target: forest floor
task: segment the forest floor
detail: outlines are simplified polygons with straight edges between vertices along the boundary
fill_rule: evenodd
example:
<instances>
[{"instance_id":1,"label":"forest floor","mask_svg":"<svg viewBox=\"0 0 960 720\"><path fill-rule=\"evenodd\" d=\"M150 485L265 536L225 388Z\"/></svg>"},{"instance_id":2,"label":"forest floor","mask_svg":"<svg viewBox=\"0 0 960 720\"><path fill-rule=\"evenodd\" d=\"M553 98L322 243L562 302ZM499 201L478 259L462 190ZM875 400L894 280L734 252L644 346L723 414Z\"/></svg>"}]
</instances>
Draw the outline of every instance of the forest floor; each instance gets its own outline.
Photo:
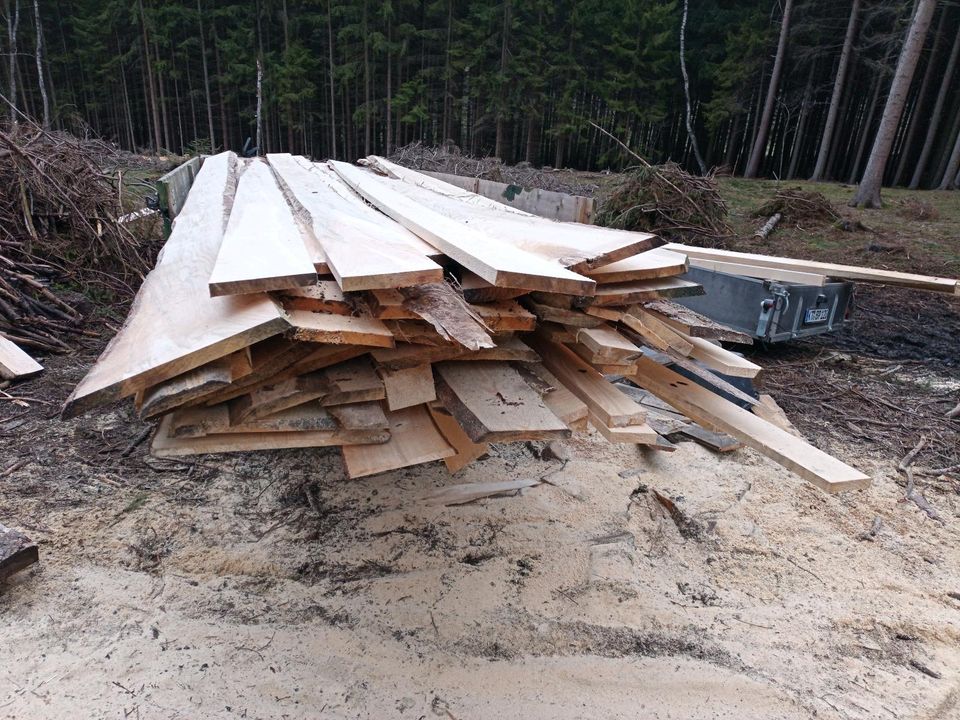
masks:
<instances>
[{"instance_id":1,"label":"forest floor","mask_svg":"<svg viewBox=\"0 0 960 720\"><path fill-rule=\"evenodd\" d=\"M0 474L0 519L39 541L42 563L0 585L0 718L488 718L960 718L960 480L955 473L916 478L940 522L904 499L904 479L895 466L923 433L935 442L918 464L931 469L957 463L957 427L941 417L960 398L959 299L885 288L861 288L857 323L839 334L751 354L764 366L763 383L807 438L875 478L868 490L829 497L750 449L718 456L690 442L668 455L608 444L593 434L568 441L569 462L539 459L539 444L496 446L488 457L452 477L437 463L347 482L338 452L322 449L161 461L148 456L143 424L125 403L68 422L57 419L59 406L95 359L110 331L74 355L45 358L45 375L7 390L26 403L0 402ZM901 219L896 208L861 213L861 222L881 234L784 226L767 241L767 252L956 275L960 242L958 198L918 193L941 213L935 221ZM518 495L447 508L428 506L421 497L440 486L510 477L546 480ZM760 222L748 214L774 192L770 183L722 180L735 227L747 238ZM693 523L679 529L653 492L671 497ZM866 249L873 243L906 248L894 253ZM846 189L816 186L839 201Z\"/></svg>"}]
</instances>

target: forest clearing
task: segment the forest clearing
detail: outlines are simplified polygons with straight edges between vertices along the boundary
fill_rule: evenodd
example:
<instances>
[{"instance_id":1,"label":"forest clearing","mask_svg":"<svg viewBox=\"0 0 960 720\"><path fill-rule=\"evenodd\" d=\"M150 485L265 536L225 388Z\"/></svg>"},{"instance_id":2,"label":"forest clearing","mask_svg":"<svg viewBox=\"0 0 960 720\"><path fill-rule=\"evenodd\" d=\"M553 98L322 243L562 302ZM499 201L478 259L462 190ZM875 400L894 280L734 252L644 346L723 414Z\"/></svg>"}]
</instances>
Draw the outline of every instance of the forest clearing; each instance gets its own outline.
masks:
<instances>
[{"instance_id":1,"label":"forest clearing","mask_svg":"<svg viewBox=\"0 0 960 720\"><path fill-rule=\"evenodd\" d=\"M960 175L960 11L942 0L715 2L412 3L294 0L70 3L0 0L0 643L0 718L771 718L960 718Z\"/></svg>"}]
</instances>

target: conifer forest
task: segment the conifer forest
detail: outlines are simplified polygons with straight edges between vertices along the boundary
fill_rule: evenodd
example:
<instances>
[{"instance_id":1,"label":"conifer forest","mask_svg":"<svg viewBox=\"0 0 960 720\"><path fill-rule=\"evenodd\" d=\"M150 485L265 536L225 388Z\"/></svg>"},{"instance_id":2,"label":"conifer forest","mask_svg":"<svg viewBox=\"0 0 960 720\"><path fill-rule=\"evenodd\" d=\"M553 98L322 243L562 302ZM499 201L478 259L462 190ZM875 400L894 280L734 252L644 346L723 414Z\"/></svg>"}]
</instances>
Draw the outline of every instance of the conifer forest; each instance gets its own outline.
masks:
<instances>
[{"instance_id":1,"label":"conifer forest","mask_svg":"<svg viewBox=\"0 0 960 720\"><path fill-rule=\"evenodd\" d=\"M886 185L953 188L960 163L960 71L960 6L941 0L774 0L672 0L664 3L633 0L418 0L277 0L166 2L147 0L2 0L5 111L79 134L92 133L131 149L176 152L251 147L347 160L417 141L431 145L452 144L471 155L493 155L507 162L587 169L623 167L631 159L607 131L652 162L672 160L695 172L716 166L738 175L858 182L871 172Z\"/></svg>"}]
</instances>

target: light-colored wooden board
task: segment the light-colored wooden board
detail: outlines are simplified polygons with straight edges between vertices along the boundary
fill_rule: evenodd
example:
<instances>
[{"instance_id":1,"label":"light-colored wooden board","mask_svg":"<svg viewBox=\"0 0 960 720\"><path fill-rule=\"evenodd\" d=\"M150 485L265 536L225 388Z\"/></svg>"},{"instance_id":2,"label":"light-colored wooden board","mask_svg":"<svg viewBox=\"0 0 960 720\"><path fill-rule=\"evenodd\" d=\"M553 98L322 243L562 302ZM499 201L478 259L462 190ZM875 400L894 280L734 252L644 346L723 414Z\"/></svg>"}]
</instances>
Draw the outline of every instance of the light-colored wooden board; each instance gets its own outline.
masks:
<instances>
[{"instance_id":1,"label":"light-colored wooden board","mask_svg":"<svg viewBox=\"0 0 960 720\"><path fill-rule=\"evenodd\" d=\"M247 166L240 177L227 224L215 263L208 281L211 296L242 294L273 290L314 283L318 280L313 261L306 249L303 237L303 228L296 221L266 162L255 158Z\"/></svg>"},{"instance_id":2,"label":"light-colored wooden board","mask_svg":"<svg viewBox=\"0 0 960 720\"><path fill-rule=\"evenodd\" d=\"M436 395L433 372L430 364L426 363L409 368L393 369L383 367L377 368L384 385L388 407L391 411L403 409L407 407L428 403L436 399Z\"/></svg>"},{"instance_id":3,"label":"light-colored wooden board","mask_svg":"<svg viewBox=\"0 0 960 720\"><path fill-rule=\"evenodd\" d=\"M137 408L141 418L154 417L191 402L214 391L230 385L252 373L252 366L250 348L245 348L218 359L144 390L138 394Z\"/></svg>"},{"instance_id":4,"label":"light-colored wooden board","mask_svg":"<svg viewBox=\"0 0 960 720\"><path fill-rule=\"evenodd\" d=\"M688 268L687 257L680 253L667 250L663 248L656 248L616 262L587 271L587 275L596 280L598 284L621 283L670 277L684 273Z\"/></svg>"},{"instance_id":5,"label":"light-colored wooden board","mask_svg":"<svg viewBox=\"0 0 960 720\"><path fill-rule=\"evenodd\" d=\"M761 393L759 396L759 403L751 408L752 412L759 417L784 430L797 437L803 437L771 395Z\"/></svg>"},{"instance_id":6,"label":"light-colored wooden board","mask_svg":"<svg viewBox=\"0 0 960 720\"><path fill-rule=\"evenodd\" d=\"M588 407L540 363L531 363L516 367L528 381L531 373L543 383L541 396L545 405L573 431L581 431L585 429L588 416ZM539 386L531 382L531 386L539 390Z\"/></svg>"},{"instance_id":7,"label":"light-colored wooden board","mask_svg":"<svg viewBox=\"0 0 960 720\"><path fill-rule=\"evenodd\" d=\"M588 306L583 310L586 314L612 322L619 322L623 315L623 311L618 309L598 306Z\"/></svg>"},{"instance_id":8,"label":"light-colored wooden board","mask_svg":"<svg viewBox=\"0 0 960 720\"><path fill-rule=\"evenodd\" d=\"M403 305L405 299L402 293L397 289L376 289L365 294L367 306L370 308L371 316L381 320L396 319L417 319L421 317Z\"/></svg>"},{"instance_id":9,"label":"light-colored wooden board","mask_svg":"<svg viewBox=\"0 0 960 720\"><path fill-rule=\"evenodd\" d=\"M533 335L526 340L540 355L544 366L567 388L574 394L604 423L609 427L622 427L641 424L645 421L645 414L642 408L604 379L600 373L567 348L559 344L550 342Z\"/></svg>"},{"instance_id":10,"label":"light-colored wooden board","mask_svg":"<svg viewBox=\"0 0 960 720\"><path fill-rule=\"evenodd\" d=\"M497 341L497 347L487 348L472 352L458 346L435 347L400 343L394 349L373 349L371 354L378 364L390 369L403 369L426 363L431 363L460 358L481 361L538 362L540 356L517 338L509 338Z\"/></svg>"},{"instance_id":11,"label":"light-colored wooden board","mask_svg":"<svg viewBox=\"0 0 960 720\"><path fill-rule=\"evenodd\" d=\"M727 262L694 257L689 257L690 266L729 274L760 279L775 280L815 286L823 286L827 281L827 277L821 274L741 263Z\"/></svg>"},{"instance_id":12,"label":"light-colored wooden board","mask_svg":"<svg viewBox=\"0 0 960 720\"><path fill-rule=\"evenodd\" d=\"M647 358L638 360L639 370L632 378L637 384L647 389L697 422L705 421L779 463L825 491L836 492L867 487L871 483L868 476L757 416Z\"/></svg>"},{"instance_id":13,"label":"light-colored wooden board","mask_svg":"<svg viewBox=\"0 0 960 720\"><path fill-rule=\"evenodd\" d=\"M753 344L752 336L724 325L693 310L682 305L667 301L654 301L643 303L644 309L662 322L687 336L746 344Z\"/></svg>"},{"instance_id":14,"label":"light-colored wooden board","mask_svg":"<svg viewBox=\"0 0 960 720\"><path fill-rule=\"evenodd\" d=\"M540 257L552 259L578 273L630 257L664 243L655 235L579 224L550 221L527 213L505 212L504 206L378 157L367 158L376 166L402 182L392 184L394 190L412 201L429 207L447 219Z\"/></svg>"},{"instance_id":15,"label":"light-colored wooden board","mask_svg":"<svg viewBox=\"0 0 960 720\"><path fill-rule=\"evenodd\" d=\"M369 357L364 356L331 366L317 372L324 378L327 388L321 400L321 405L328 406L381 400L385 398L384 383L377 374Z\"/></svg>"},{"instance_id":16,"label":"light-colored wooden board","mask_svg":"<svg viewBox=\"0 0 960 720\"><path fill-rule=\"evenodd\" d=\"M529 290L518 288L496 287L469 270L462 270L460 277L460 285L466 300L472 303L482 303L513 299L527 294Z\"/></svg>"},{"instance_id":17,"label":"light-colored wooden board","mask_svg":"<svg viewBox=\"0 0 960 720\"><path fill-rule=\"evenodd\" d=\"M388 413L391 437L387 443L374 446L343 446L342 451L347 472L349 478L357 478L451 457L456 454L456 450L447 442L434 423L426 407L422 405Z\"/></svg>"},{"instance_id":18,"label":"light-colored wooden board","mask_svg":"<svg viewBox=\"0 0 960 720\"><path fill-rule=\"evenodd\" d=\"M689 340L676 331L648 313L638 306L634 306L622 316L621 322L640 336L646 344L655 349L663 351L673 351L682 356L689 356L695 346Z\"/></svg>"},{"instance_id":19,"label":"light-colored wooden board","mask_svg":"<svg viewBox=\"0 0 960 720\"><path fill-rule=\"evenodd\" d=\"M353 448L370 442L369 438L376 436L378 444L383 432L373 434L367 431L347 431L343 430L327 431L231 433L207 435L200 437L170 437L169 433L172 415L165 415L152 441L151 452L155 457L175 457L204 454L344 445ZM370 448L382 446L375 444L369 444Z\"/></svg>"},{"instance_id":20,"label":"light-colored wooden board","mask_svg":"<svg viewBox=\"0 0 960 720\"><path fill-rule=\"evenodd\" d=\"M17 345L2 335L0 335L0 379L6 380L27 378L42 372L43 367L32 358Z\"/></svg>"},{"instance_id":21,"label":"light-colored wooden board","mask_svg":"<svg viewBox=\"0 0 960 720\"><path fill-rule=\"evenodd\" d=\"M319 280L318 282L307 286L292 288L276 292L275 296L286 310L299 310L346 315L354 314L354 306L346 298L337 282L332 280Z\"/></svg>"},{"instance_id":22,"label":"light-colored wooden board","mask_svg":"<svg viewBox=\"0 0 960 720\"><path fill-rule=\"evenodd\" d=\"M340 425L344 430L389 430L389 423L380 402L361 402L330 406L324 408Z\"/></svg>"},{"instance_id":23,"label":"light-colored wooden board","mask_svg":"<svg viewBox=\"0 0 960 720\"><path fill-rule=\"evenodd\" d=\"M198 437L212 434L235 433L325 431L335 431L342 427L346 430L382 430L380 435L370 435L369 442L385 442L388 438L385 419L381 426L344 426L316 401L285 409L262 418L231 425L228 405L200 406L179 409L174 412L170 431L172 437Z\"/></svg>"},{"instance_id":24,"label":"light-colored wooden board","mask_svg":"<svg viewBox=\"0 0 960 720\"><path fill-rule=\"evenodd\" d=\"M620 283L605 283L598 285L595 295L591 301L594 306L624 306L664 298L686 297L702 295L706 292L701 284L675 277L662 278Z\"/></svg>"},{"instance_id":25,"label":"light-colored wooden board","mask_svg":"<svg viewBox=\"0 0 960 720\"><path fill-rule=\"evenodd\" d=\"M428 403L428 409L435 424L448 443L455 449L456 454L444 458L443 460L449 472L454 473L486 454L489 450L489 444L485 442L479 443L473 442L447 409L439 402Z\"/></svg>"},{"instance_id":26,"label":"light-colored wooden board","mask_svg":"<svg viewBox=\"0 0 960 720\"><path fill-rule=\"evenodd\" d=\"M538 303L529 298L524 298L523 303L536 317L543 321L558 323L573 328L581 328L598 327L604 325L603 321L580 310L568 310Z\"/></svg>"},{"instance_id":27,"label":"light-colored wooden board","mask_svg":"<svg viewBox=\"0 0 960 720\"><path fill-rule=\"evenodd\" d=\"M610 443L654 445L659 441L660 435L646 422L640 424L622 427L609 427L593 414L589 416L589 423Z\"/></svg>"},{"instance_id":28,"label":"light-colored wooden board","mask_svg":"<svg viewBox=\"0 0 960 720\"><path fill-rule=\"evenodd\" d=\"M596 362L608 364L614 364L632 360L642 354L642 349L611 327L607 326L601 326L596 328L585 328L578 330L576 335L577 341L592 352Z\"/></svg>"},{"instance_id":29,"label":"light-colored wooden board","mask_svg":"<svg viewBox=\"0 0 960 720\"><path fill-rule=\"evenodd\" d=\"M392 348L395 344L393 335L383 322L370 317L354 317L325 313L320 313L303 310L291 310L286 313L286 317L292 329L292 339L303 341L333 344L356 345Z\"/></svg>"},{"instance_id":30,"label":"light-colored wooden board","mask_svg":"<svg viewBox=\"0 0 960 720\"><path fill-rule=\"evenodd\" d=\"M329 385L321 370L281 381L264 385L234 399L229 402L231 424L238 425L256 420L292 407L319 400L329 391Z\"/></svg>"},{"instance_id":31,"label":"light-colored wooden board","mask_svg":"<svg viewBox=\"0 0 960 720\"><path fill-rule=\"evenodd\" d=\"M473 442L509 442L517 440L554 439L570 436L570 432L565 423L551 412L540 396L509 363L501 362L480 363L464 361L438 363L435 367L438 400L450 411Z\"/></svg>"},{"instance_id":32,"label":"light-colored wooden board","mask_svg":"<svg viewBox=\"0 0 960 720\"><path fill-rule=\"evenodd\" d=\"M761 372L762 367L703 338L685 336L687 341L693 345L693 349L688 356L697 360L711 369L729 376L751 378L755 377Z\"/></svg>"},{"instance_id":33,"label":"light-colored wooden board","mask_svg":"<svg viewBox=\"0 0 960 720\"><path fill-rule=\"evenodd\" d=\"M330 161L331 168L358 193L386 214L418 235L452 259L493 285L504 287L520 287L585 295L593 294L595 283L588 278L566 269L560 263L520 249L448 218L398 192L396 185L403 185L400 181L383 179L371 172L340 162Z\"/></svg>"},{"instance_id":34,"label":"light-colored wooden board","mask_svg":"<svg viewBox=\"0 0 960 720\"><path fill-rule=\"evenodd\" d=\"M687 254L692 258L722 262L746 264L822 275L832 278L903 286L952 294L960 294L960 283L957 279L937 277L862 267L835 264L748 253L701 248L679 244L668 244L664 248Z\"/></svg>"},{"instance_id":35,"label":"light-colored wooden board","mask_svg":"<svg viewBox=\"0 0 960 720\"><path fill-rule=\"evenodd\" d=\"M343 182L325 166L305 166L288 154L270 154L267 158L293 202L324 250L328 266L343 290L350 291L390 288L443 281L443 269L425 254L410 231L368 207L359 207L334 188Z\"/></svg>"},{"instance_id":36,"label":"light-colored wooden board","mask_svg":"<svg viewBox=\"0 0 960 720\"><path fill-rule=\"evenodd\" d=\"M266 294L210 298L207 285L219 248L225 220L224 196L233 188L236 157L232 152L206 158L153 272L149 273L136 296L124 325L68 399L63 410L64 417L73 417L98 405L112 402L286 330L289 326L278 305Z\"/></svg>"},{"instance_id":37,"label":"light-colored wooden board","mask_svg":"<svg viewBox=\"0 0 960 720\"><path fill-rule=\"evenodd\" d=\"M533 331L536 326L536 316L523 308L516 302L511 300L471 305L471 309L483 322L491 332L498 333L515 331L522 332Z\"/></svg>"}]
</instances>

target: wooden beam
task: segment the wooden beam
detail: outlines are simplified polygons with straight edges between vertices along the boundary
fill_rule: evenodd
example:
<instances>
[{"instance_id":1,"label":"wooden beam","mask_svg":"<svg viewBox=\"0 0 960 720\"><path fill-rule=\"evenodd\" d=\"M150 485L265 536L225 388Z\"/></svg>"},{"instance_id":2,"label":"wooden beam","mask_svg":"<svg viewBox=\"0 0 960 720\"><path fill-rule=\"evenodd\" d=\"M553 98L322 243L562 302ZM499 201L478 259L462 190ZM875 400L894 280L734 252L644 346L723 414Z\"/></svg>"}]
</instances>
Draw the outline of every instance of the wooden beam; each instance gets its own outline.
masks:
<instances>
[{"instance_id":1,"label":"wooden beam","mask_svg":"<svg viewBox=\"0 0 960 720\"><path fill-rule=\"evenodd\" d=\"M265 294L210 298L206 284L216 259L224 228L224 195L233 188L236 158L232 152L206 158L154 270L148 275L137 294L123 327L68 399L63 410L63 417L73 417L98 405L110 403L284 331L290 327L276 303Z\"/></svg>"},{"instance_id":2,"label":"wooden beam","mask_svg":"<svg viewBox=\"0 0 960 720\"><path fill-rule=\"evenodd\" d=\"M884 270L755 254L694 247L680 244L668 244L665 248L688 254L692 258L731 263L737 263L823 275L832 278L902 286L951 294L960 294L960 283L957 279L928 276Z\"/></svg>"},{"instance_id":3,"label":"wooden beam","mask_svg":"<svg viewBox=\"0 0 960 720\"><path fill-rule=\"evenodd\" d=\"M43 367L32 358L17 345L2 335L0 335L0 378L5 380L24 379L35 375L43 371Z\"/></svg>"},{"instance_id":4,"label":"wooden beam","mask_svg":"<svg viewBox=\"0 0 960 720\"><path fill-rule=\"evenodd\" d=\"M604 379L602 375L570 350L564 346L544 340L534 335L526 340L540 355L544 366L567 388L579 398L607 427L622 427L641 424L645 421L645 414L642 408Z\"/></svg>"},{"instance_id":5,"label":"wooden beam","mask_svg":"<svg viewBox=\"0 0 960 720\"><path fill-rule=\"evenodd\" d=\"M592 295L595 285L592 280L568 270L557 262L514 247L503 241L485 234L452 220L400 194L394 186L398 181L383 180L372 173L342 162L330 161L331 168L358 193L386 214L444 252L447 256L478 275L491 284L502 287L519 287L584 295Z\"/></svg>"},{"instance_id":6,"label":"wooden beam","mask_svg":"<svg viewBox=\"0 0 960 720\"><path fill-rule=\"evenodd\" d=\"M269 154L267 159L280 180L287 195L301 212L324 251L329 268L343 290L352 291L399 287L443 281L443 269L424 252L424 243L408 230L367 206L361 206L344 197L345 186L338 192L334 185L342 185L342 181L325 166L304 166L289 154Z\"/></svg>"},{"instance_id":7,"label":"wooden beam","mask_svg":"<svg viewBox=\"0 0 960 720\"><path fill-rule=\"evenodd\" d=\"M596 360L592 361L607 364L614 364L632 360L642 354L642 349L608 325L595 328L585 328L577 331L577 342L591 351Z\"/></svg>"},{"instance_id":8,"label":"wooden beam","mask_svg":"<svg viewBox=\"0 0 960 720\"><path fill-rule=\"evenodd\" d=\"M641 358L638 362L639 370L631 379L670 404L697 422L704 422L716 427L791 470L818 487L828 492L835 492L864 488L870 484L869 477L772 424L647 358Z\"/></svg>"},{"instance_id":9,"label":"wooden beam","mask_svg":"<svg viewBox=\"0 0 960 720\"><path fill-rule=\"evenodd\" d=\"M387 443L373 446L343 446L342 451L348 476L352 479L451 457L457 452L446 440L437 428L425 406L420 405L389 413L391 439Z\"/></svg>"},{"instance_id":10,"label":"wooden beam","mask_svg":"<svg viewBox=\"0 0 960 720\"><path fill-rule=\"evenodd\" d=\"M518 440L552 439L568 437L570 432L566 425L549 410L540 397L508 363L498 362L483 363L454 361L436 364L436 382L438 399L456 419L473 442L508 442Z\"/></svg>"},{"instance_id":11,"label":"wooden beam","mask_svg":"<svg viewBox=\"0 0 960 720\"><path fill-rule=\"evenodd\" d=\"M636 333L649 345L654 349L666 352L671 350L682 356L687 356L693 351L694 347L690 341L674 330L638 306L632 308L621 317L621 322Z\"/></svg>"},{"instance_id":12,"label":"wooden beam","mask_svg":"<svg viewBox=\"0 0 960 720\"><path fill-rule=\"evenodd\" d=\"M297 223L266 162L259 159L250 160L240 177L221 245L208 282L211 296L243 294L282 289L317 282L317 276L312 259L306 249L303 236L304 228Z\"/></svg>"}]
</instances>

